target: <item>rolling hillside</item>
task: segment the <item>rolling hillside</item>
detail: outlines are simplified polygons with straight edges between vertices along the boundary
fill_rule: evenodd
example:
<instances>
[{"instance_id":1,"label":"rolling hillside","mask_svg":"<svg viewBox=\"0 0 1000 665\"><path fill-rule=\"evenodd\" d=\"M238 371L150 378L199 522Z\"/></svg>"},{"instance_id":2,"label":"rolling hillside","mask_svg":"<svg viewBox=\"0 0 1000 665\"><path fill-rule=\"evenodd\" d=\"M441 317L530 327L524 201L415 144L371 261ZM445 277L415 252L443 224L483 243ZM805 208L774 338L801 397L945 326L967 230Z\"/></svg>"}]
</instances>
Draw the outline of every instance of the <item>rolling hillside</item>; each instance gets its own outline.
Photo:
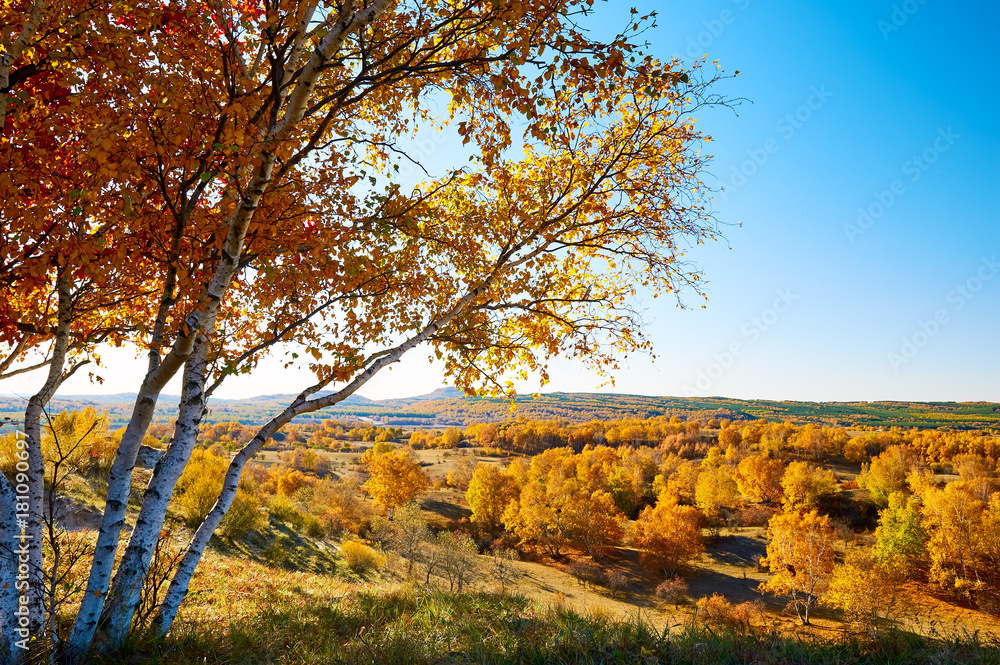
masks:
<instances>
[{"instance_id":1,"label":"rolling hillside","mask_svg":"<svg viewBox=\"0 0 1000 665\"><path fill-rule=\"evenodd\" d=\"M978 429L1000 430L1000 404L981 402L956 403L952 402L919 403L913 402L802 402L728 399L719 397L691 398L589 393L550 393L520 396L512 403L501 399L471 398L452 388L441 388L429 394L408 398L377 401L354 395L337 406L302 418L302 423L330 418L344 420L358 419L373 420L394 425L431 427L464 426L477 422L504 421L516 418L563 419L573 422L663 416L707 420L714 418L749 420L764 418L773 421L790 421L797 424L814 423L847 427L880 427ZM261 424L292 400L294 396L278 394L239 400L214 400L205 421L212 422L235 420L247 425ZM59 396L49 405L52 412L91 407L108 411L113 424L125 424L131 410L134 394L113 395L77 395ZM24 403L21 398L0 395L0 418L20 419ZM168 421L175 409L177 397L168 395L161 398L157 411L157 421Z\"/></svg>"}]
</instances>

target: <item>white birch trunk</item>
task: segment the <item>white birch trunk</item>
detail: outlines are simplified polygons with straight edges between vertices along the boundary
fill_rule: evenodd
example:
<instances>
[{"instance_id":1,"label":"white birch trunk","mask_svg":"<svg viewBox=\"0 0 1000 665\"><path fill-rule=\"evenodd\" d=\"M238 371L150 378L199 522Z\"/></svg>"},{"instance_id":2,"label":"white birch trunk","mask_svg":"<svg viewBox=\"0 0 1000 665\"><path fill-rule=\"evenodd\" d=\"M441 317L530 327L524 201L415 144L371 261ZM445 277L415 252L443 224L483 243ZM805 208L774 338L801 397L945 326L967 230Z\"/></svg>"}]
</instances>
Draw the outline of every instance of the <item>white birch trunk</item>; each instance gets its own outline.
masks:
<instances>
[{"instance_id":1,"label":"white birch trunk","mask_svg":"<svg viewBox=\"0 0 1000 665\"><path fill-rule=\"evenodd\" d=\"M84 597L65 645L70 662L83 657L88 649L96 629L109 583L120 536L124 523L131 484L131 477L138 451L152 418L159 392L172 374L162 370L163 364L148 374L137 396L132 415L124 434L110 472L105 510Z\"/></svg>"},{"instance_id":2,"label":"white birch trunk","mask_svg":"<svg viewBox=\"0 0 1000 665\"><path fill-rule=\"evenodd\" d=\"M284 424L279 416L260 429L257 434L232 460L227 471L222 490L215 505L198 529L189 544L174 576L152 622L151 628L154 633L162 636L168 632L182 601L186 595L190 581L203 553L205 548L230 507L236 495L241 474L246 464L280 426Z\"/></svg>"},{"instance_id":3,"label":"white birch trunk","mask_svg":"<svg viewBox=\"0 0 1000 665\"><path fill-rule=\"evenodd\" d=\"M156 465L143 497L143 503L133 531L113 581L102 619L104 638L110 647L117 646L127 637L149 567L175 486L186 466L197 440L201 420L205 412L205 383L207 375L207 342L200 338L185 366L183 386L178 415L171 444Z\"/></svg>"},{"instance_id":4,"label":"white birch trunk","mask_svg":"<svg viewBox=\"0 0 1000 665\"><path fill-rule=\"evenodd\" d=\"M5 53L0 56L0 134L2 134L6 119L9 88L9 81L10 69L14 61L18 59L37 33L46 6L44 0L35 0L32 5L30 14L19 36Z\"/></svg>"},{"instance_id":5,"label":"white birch trunk","mask_svg":"<svg viewBox=\"0 0 1000 665\"><path fill-rule=\"evenodd\" d=\"M16 589L16 582L18 562L15 550L15 537L20 535L20 530L17 526L16 517L17 510L16 506L17 500L14 488L4 474L0 474L0 607L2 631L0 635L0 664L16 663L20 658L15 644L19 638L15 630L17 626L15 614L18 607L18 593Z\"/></svg>"},{"instance_id":6,"label":"white birch trunk","mask_svg":"<svg viewBox=\"0 0 1000 665\"><path fill-rule=\"evenodd\" d=\"M52 359L45 382L40 390L29 399L25 412L24 425L27 456L28 515L26 532L28 555L28 589L20 593L28 598L30 630L32 636L44 637L45 624L43 562L44 520L44 491L45 469L41 440L41 417L45 407L63 381L63 370L68 349L70 328L72 321L72 295L68 277L61 273L57 279L58 310L56 328L52 351Z\"/></svg>"},{"instance_id":7,"label":"white birch trunk","mask_svg":"<svg viewBox=\"0 0 1000 665\"><path fill-rule=\"evenodd\" d=\"M159 392L191 353L195 335L212 327L219 305L237 270L246 233L260 200L270 184L278 144L286 139L304 116L310 96L322 70L351 33L375 19L385 11L392 0L376 0L373 4L361 11L347 9L338 16L303 68L288 99L284 115L269 131L259 153L260 162L228 224L228 232L216 271L199 303L184 320L186 334L178 339L160 365L150 370L137 397L133 413L111 471L106 507L84 598L66 643L68 662L79 662L90 649L103 609L126 512L132 472L139 447L151 420Z\"/></svg>"}]
</instances>

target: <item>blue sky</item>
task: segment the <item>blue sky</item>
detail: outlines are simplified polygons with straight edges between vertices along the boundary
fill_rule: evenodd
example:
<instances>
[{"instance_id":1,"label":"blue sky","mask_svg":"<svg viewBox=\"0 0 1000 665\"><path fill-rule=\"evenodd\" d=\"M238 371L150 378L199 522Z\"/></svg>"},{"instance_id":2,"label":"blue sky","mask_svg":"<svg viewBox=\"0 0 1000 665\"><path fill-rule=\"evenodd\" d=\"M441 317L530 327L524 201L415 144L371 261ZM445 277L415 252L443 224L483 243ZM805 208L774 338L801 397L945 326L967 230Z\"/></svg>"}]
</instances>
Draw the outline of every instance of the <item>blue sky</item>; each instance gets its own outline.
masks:
<instances>
[{"instance_id":1,"label":"blue sky","mask_svg":"<svg viewBox=\"0 0 1000 665\"><path fill-rule=\"evenodd\" d=\"M633 359L631 371L621 374L617 389L627 392L813 400L892 399L1000 401L996 328L1000 318L1000 275L991 260L1000 249L997 116L999 47L993 31L1000 13L993 3L867 2L809 3L783 1L721 0L636 4L640 12L657 9L659 27L650 33L651 52L664 57L708 54L729 71L740 70L741 75L723 86L727 95L748 99L735 112L715 111L700 119L703 131L713 134L714 174L728 191L715 201L719 219L743 224L726 232L728 242L695 253L711 281L708 309L650 311L659 357L653 368ZM779 290L785 291L788 311L768 313ZM725 353L736 342L742 353L730 359ZM554 379L552 388L566 389L574 383Z\"/></svg>"},{"instance_id":2,"label":"blue sky","mask_svg":"<svg viewBox=\"0 0 1000 665\"><path fill-rule=\"evenodd\" d=\"M694 250L710 281L707 309L690 297L691 309L678 310L651 299L647 315L658 359L632 356L610 390L633 393L827 401L868 400L1000 400L997 325L1000 321L1000 277L992 260L1000 254L997 115L1000 50L995 35L1000 9L988 3L842 1L835 3L806 3L787 0L715 0L598 4L595 26L623 26L630 7L659 13L658 27L647 33L654 56L688 59L705 54L739 76L719 87L729 97L746 99L734 111L717 109L698 119L704 132L712 134L713 174L725 192L714 203L720 221L730 224L725 241ZM372 396L415 394L437 385L422 356L416 356L362 391ZM546 390L594 390L601 382L572 362L555 362Z\"/></svg>"},{"instance_id":3,"label":"blue sky","mask_svg":"<svg viewBox=\"0 0 1000 665\"><path fill-rule=\"evenodd\" d=\"M998 328L1000 321L1000 235L997 179L1000 44L995 35L1000 9L988 2L845 0L832 4L783 0L714 0L633 3L641 13L658 10L658 27L647 33L653 54L663 58L707 55L740 76L722 83L721 93L747 99L734 110L716 109L699 118L703 131L712 135L716 184L728 190L714 202L719 219L727 224L726 241L695 249L694 256L709 278L710 301L705 309L691 296L692 309L676 310L663 300L649 300L647 316L658 359L632 355L611 390L631 393L804 400L1000 400ZM441 385L439 371L420 350L360 391L373 398L421 394ZM219 394L234 397L298 390L307 378L268 362L255 376L238 378ZM109 351L104 387L74 379L62 393L134 391L134 371L123 371L127 353ZM596 390L601 380L570 361L557 361L545 390ZM599 3L593 26L623 26L632 3ZM9 388L27 392L33 381ZM540 387L530 383L520 386L526 393ZM447 144L435 157L449 157Z\"/></svg>"}]
</instances>

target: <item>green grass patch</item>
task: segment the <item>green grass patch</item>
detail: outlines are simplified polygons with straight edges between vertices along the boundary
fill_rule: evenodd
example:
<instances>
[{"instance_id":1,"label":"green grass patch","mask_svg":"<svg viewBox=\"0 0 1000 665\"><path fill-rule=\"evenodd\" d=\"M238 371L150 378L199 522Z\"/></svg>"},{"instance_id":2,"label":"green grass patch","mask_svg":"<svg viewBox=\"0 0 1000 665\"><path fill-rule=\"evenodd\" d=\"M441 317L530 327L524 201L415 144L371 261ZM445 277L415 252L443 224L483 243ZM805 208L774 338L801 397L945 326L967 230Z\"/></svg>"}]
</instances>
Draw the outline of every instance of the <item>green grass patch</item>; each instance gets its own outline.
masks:
<instances>
[{"instance_id":1,"label":"green grass patch","mask_svg":"<svg viewBox=\"0 0 1000 665\"><path fill-rule=\"evenodd\" d=\"M975 634L943 639L926 638L892 630L873 640L837 637L825 640L790 637L774 633L759 634L712 630L698 625L663 631L641 619L615 620L597 616L586 616L564 609L539 607L521 596L484 593L451 594L435 590L403 587L385 591L363 590L325 598L282 595L255 614L227 622L183 624L163 642L137 641L105 663L211 663L232 665L257 664L371 663L408 665L481 663L486 664L704 664L787 664L792 663L898 665L914 663L966 663L974 665L1000 664L1000 645L995 638L984 639Z\"/></svg>"}]
</instances>

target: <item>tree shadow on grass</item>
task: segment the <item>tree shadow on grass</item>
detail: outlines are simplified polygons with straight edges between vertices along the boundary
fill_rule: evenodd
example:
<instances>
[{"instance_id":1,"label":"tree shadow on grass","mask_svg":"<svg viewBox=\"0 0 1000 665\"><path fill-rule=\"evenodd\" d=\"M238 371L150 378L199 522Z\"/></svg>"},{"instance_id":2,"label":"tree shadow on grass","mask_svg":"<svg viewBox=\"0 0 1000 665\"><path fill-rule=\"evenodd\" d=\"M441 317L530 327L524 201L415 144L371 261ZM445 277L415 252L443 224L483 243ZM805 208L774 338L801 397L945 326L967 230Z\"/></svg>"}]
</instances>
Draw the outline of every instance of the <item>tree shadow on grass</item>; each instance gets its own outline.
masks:
<instances>
[{"instance_id":1,"label":"tree shadow on grass","mask_svg":"<svg viewBox=\"0 0 1000 665\"><path fill-rule=\"evenodd\" d=\"M420 501L421 508L439 515L447 519L453 520L457 520L470 517L472 513L469 508L445 501L434 499L426 498Z\"/></svg>"},{"instance_id":2,"label":"tree shadow on grass","mask_svg":"<svg viewBox=\"0 0 1000 665\"><path fill-rule=\"evenodd\" d=\"M770 609L780 609L784 607L785 602L762 594L758 591L759 579L747 578L709 569L698 569L686 577L688 585L688 595L695 599L718 593L725 597L730 603L738 603L759 600L763 600Z\"/></svg>"},{"instance_id":3,"label":"tree shadow on grass","mask_svg":"<svg viewBox=\"0 0 1000 665\"><path fill-rule=\"evenodd\" d=\"M766 543L753 537L742 535L727 535L719 538L714 545L706 551L706 555L716 562L739 567L755 567L759 559L766 555Z\"/></svg>"}]
</instances>

